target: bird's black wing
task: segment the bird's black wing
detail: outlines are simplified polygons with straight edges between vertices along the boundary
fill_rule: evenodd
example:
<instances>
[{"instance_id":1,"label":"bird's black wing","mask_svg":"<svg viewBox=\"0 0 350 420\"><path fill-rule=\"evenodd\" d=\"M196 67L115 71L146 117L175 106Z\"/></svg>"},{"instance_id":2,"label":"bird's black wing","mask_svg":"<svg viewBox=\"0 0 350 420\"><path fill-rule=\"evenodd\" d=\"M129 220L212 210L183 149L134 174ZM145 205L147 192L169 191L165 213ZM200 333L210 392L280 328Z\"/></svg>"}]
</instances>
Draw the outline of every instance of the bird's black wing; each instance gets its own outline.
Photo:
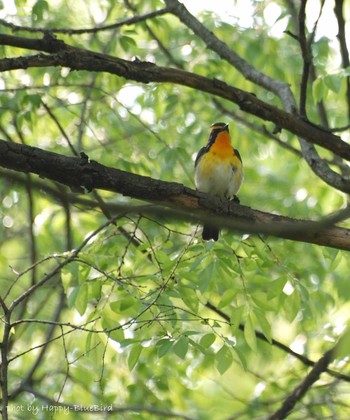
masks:
<instances>
[{"instance_id":1,"label":"bird's black wing","mask_svg":"<svg viewBox=\"0 0 350 420\"><path fill-rule=\"evenodd\" d=\"M236 149L234 149L234 152L235 154L241 162L242 164L242 159L238 150Z\"/></svg>"},{"instance_id":2,"label":"bird's black wing","mask_svg":"<svg viewBox=\"0 0 350 420\"><path fill-rule=\"evenodd\" d=\"M208 147L206 146L204 147L202 147L199 151L196 157L195 162L195 167L196 167L201 157L208 151Z\"/></svg>"}]
</instances>

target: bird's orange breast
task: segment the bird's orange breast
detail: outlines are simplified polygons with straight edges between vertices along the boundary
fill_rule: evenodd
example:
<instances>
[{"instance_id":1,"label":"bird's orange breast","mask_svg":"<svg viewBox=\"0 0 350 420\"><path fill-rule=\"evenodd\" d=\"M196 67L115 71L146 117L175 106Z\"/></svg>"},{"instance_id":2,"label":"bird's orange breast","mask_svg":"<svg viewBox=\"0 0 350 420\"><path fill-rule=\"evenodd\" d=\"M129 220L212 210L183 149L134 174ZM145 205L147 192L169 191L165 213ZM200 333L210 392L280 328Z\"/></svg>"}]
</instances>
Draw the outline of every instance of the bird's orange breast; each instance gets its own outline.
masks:
<instances>
[{"instance_id":1,"label":"bird's orange breast","mask_svg":"<svg viewBox=\"0 0 350 420\"><path fill-rule=\"evenodd\" d=\"M233 149L231 143L230 135L228 132L224 131L218 134L215 140L215 141L210 148L210 152L217 155L222 158L227 158L232 157L233 153Z\"/></svg>"}]
</instances>

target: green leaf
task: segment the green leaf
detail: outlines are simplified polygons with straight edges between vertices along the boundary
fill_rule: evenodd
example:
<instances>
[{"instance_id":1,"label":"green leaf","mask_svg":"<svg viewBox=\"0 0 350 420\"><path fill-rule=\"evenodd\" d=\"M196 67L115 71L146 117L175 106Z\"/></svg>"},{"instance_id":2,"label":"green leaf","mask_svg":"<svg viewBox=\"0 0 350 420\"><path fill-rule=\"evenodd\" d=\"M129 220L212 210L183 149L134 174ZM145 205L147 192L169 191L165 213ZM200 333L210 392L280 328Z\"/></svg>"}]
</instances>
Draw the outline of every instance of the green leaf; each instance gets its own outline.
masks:
<instances>
[{"instance_id":1,"label":"green leaf","mask_svg":"<svg viewBox=\"0 0 350 420\"><path fill-rule=\"evenodd\" d=\"M124 312L130 308L136 303L134 298L131 296L127 296L125 297L120 299L116 301L110 303L110 307L112 311L119 314Z\"/></svg>"},{"instance_id":2,"label":"green leaf","mask_svg":"<svg viewBox=\"0 0 350 420\"><path fill-rule=\"evenodd\" d=\"M210 347L215 341L216 337L215 334L211 333L207 333L209 334L205 334L200 340L200 342L199 342L202 347L206 349Z\"/></svg>"},{"instance_id":3,"label":"green leaf","mask_svg":"<svg viewBox=\"0 0 350 420\"><path fill-rule=\"evenodd\" d=\"M325 76L324 80L327 87L334 92L337 93L340 91L341 83L341 77L338 75L329 75Z\"/></svg>"},{"instance_id":4,"label":"green leaf","mask_svg":"<svg viewBox=\"0 0 350 420\"><path fill-rule=\"evenodd\" d=\"M132 371L138 361L140 356L143 349L143 347L139 344L134 344L129 354L128 361L128 366L130 371Z\"/></svg>"},{"instance_id":5,"label":"green leaf","mask_svg":"<svg viewBox=\"0 0 350 420\"><path fill-rule=\"evenodd\" d=\"M183 293L182 295L182 299L183 301L188 307L189 308L196 313L198 312L199 302L198 296L197 296L196 292L189 288L185 288Z\"/></svg>"},{"instance_id":6,"label":"green leaf","mask_svg":"<svg viewBox=\"0 0 350 420\"><path fill-rule=\"evenodd\" d=\"M233 358L232 351L225 343L221 348L216 354L216 367L218 371L221 375L225 373L230 367L233 361Z\"/></svg>"},{"instance_id":7,"label":"green leaf","mask_svg":"<svg viewBox=\"0 0 350 420\"><path fill-rule=\"evenodd\" d=\"M172 341L169 339L161 339L156 343L156 347L158 351L158 357L162 357L171 349L173 345L173 341Z\"/></svg>"},{"instance_id":8,"label":"green leaf","mask_svg":"<svg viewBox=\"0 0 350 420\"><path fill-rule=\"evenodd\" d=\"M349 326L341 336L336 346L335 351L334 358L341 359L349 358L350 354L350 328Z\"/></svg>"},{"instance_id":9,"label":"green leaf","mask_svg":"<svg viewBox=\"0 0 350 420\"><path fill-rule=\"evenodd\" d=\"M189 345L188 340L189 339L185 336L181 336L176 342L173 347L173 350L174 352L179 358L184 359L187 353Z\"/></svg>"},{"instance_id":10,"label":"green leaf","mask_svg":"<svg viewBox=\"0 0 350 420\"><path fill-rule=\"evenodd\" d=\"M333 250L332 248L332 251L336 251L335 252L329 252L328 255L330 258L330 267L329 269L332 273L337 268L342 261L343 259L343 253L338 250ZM328 249L329 251L330 251L330 249Z\"/></svg>"},{"instance_id":11,"label":"green leaf","mask_svg":"<svg viewBox=\"0 0 350 420\"><path fill-rule=\"evenodd\" d=\"M89 299L95 299L99 300L101 297L102 284L101 283L99 280L97 280L88 283L89 291Z\"/></svg>"},{"instance_id":12,"label":"green leaf","mask_svg":"<svg viewBox=\"0 0 350 420\"><path fill-rule=\"evenodd\" d=\"M69 308L73 308L75 304L75 302L79 292L79 285L78 287L70 288L68 291L68 297L67 301L68 305Z\"/></svg>"},{"instance_id":13,"label":"green leaf","mask_svg":"<svg viewBox=\"0 0 350 420\"><path fill-rule=\"evenodd\" d=\"M91 270L90 267L84 264L81 264L79 267L79 276L78 278L79 284L84 284L88 280L89 274Z\"/></svg>"},{"instance_id":14,"label":"green leaf","mask_svg":"<svg viewBox=\"0 0 350 420\"><path fill-rule=\"evenodd\" d=\"M85 351L86 355L89 359L91 364L93 365L100 362L100 361L103 356L103 346L99 334L92 332L88 332L86 338Z\"/></svg>"},{"instance_id":15,"label":"green leaf","mask_svg":"<svg viewBox=\"0 0 350 420\"><path fill-rule=\"evenodd\" d=\"M292 322L295 318L299 312L301 303L300 302L300 297L298 292L297 289L294 289L293 293L286 297L286 298L284 302L284 310L287 318L289 322Z\"/></svg>"},{"instance_id":16,"label":"green leaf","mask_svg":"<svg viewBox=\"0 0 350 420\"><path fill-rule=\"evenodd\" d=\"M137 46L136 42L133 38L124 35L119 37L119 41L122 48L125 52L127 52L134 49L135 50Z\"/></svg>"},{"instance_id":17,"label":"green leaf","mask_svg":"<svg viewBox=\"0 0 350 420\"><path fill-rule=\"evenodd\" d=\"M266 311L270 311L276 309L276 304L274 300L270 298L269 297L267 293L259 291L251 295L251 297L257 307L262 310Z\"/></svg>"},{"instance_id":18,"label":"green leaf","mask_svg":"<svg viewBox=\"0 0 350 420\"><path fill-rule=\"evenodd\" d=\"M252 318L252 314L248 314L248 316L245 322L244 327L244 336L246 341L248 345L253 351L257 351L256 335Z\"/></svg>"},{"instance_id":19,"label":"green leaf","mask_svg":"<svg viewBox=\"0 0 350 420\"><path fill-rule=\"evenodd\" d=\"M199 276L198 277L198 286L201 293L204 294L208 288L208 287L210 283L215 277L213 274L216 266L215 262L210 262L205 269L201 271Z\"/></svg>"},{"instance_id":20,"label":"green leaf","mask_svg":"<svg viewBox=\"0 0 350 420\"><path fill-rule=\"evenodd\" d=\"M77 287L78 292L76 296L75 303L75 307L82 316L85 312L87 307L88 301L88 285L86 284L81 284L83 285Z\"/></svg>"},{"instance_id":21,"label":"green leaf","mask_svg":"<svg viewBox=\"0 0 350 420\"><path fill-rule=\"evenodd\" d=\"M35 22L42 21L44 17L44 13L48 11L49 10L49 6L46 0L38 0L34 5L32 9L32 19L33 23Z\"/></svg>"},{"instance_id":22,"label":"green leaf","mask_svg":"<svg viewBox=\"0 0 350 420\"><path fill-rule=\"evenodd\" d=\"M312 93L314 102L317 103L321 101L323 99L325 99L326 93L326 87L323 79L318 77L312 85Z\"/></svg>"},{"instance_id":23,"label":"green leaf","mask_svg":"<svg viewBox=\"0 0 350 420\"><path fill-rule=\"evenodd\" d=\"M282 276L269 283L269 285L267 293L267 298L271 298L276 296L280 296L283 292L283 289L287 281L285 276Z\"/></svg>"},{"instance_id":24,"label":"green leaf","mask_svg":"<svg viewBox=\"0 0 350 420\"><path fill-rule=\"evenodd\" d=\"M226 306L231 304L234 300L237 295L238 291L234 289L229 289L224 292L218 305L218 308L222 309L223 308Z\"/></svg>"},{"instance_id":25,"label":"green leaf","mask_svg":"<svg viewBox=\"0 0 350 420\"><path fill-rule=\"evenodd\" d=\"M110 314L108 308L107 309L103 311L102 318L102 326L104 330L113 330L108 332L108 336L113 340L121 344L124 340L124 332L122 328L121 328L116 320L110 317Z\"/></svg>"},{"instance_id":26,"label":"green leaf","mask_svg":"<svg viewBox=\"0 0 350 420\"><path fill-rule=\"evenodd\" d=\"M239 361L241 365L244 370L247 370L247 361L244 353L236 346L234 349Z\"/></svg>"},{"instance_id":27,"label":"green leaf","mask_svg":"<svg viewBox=\"0 0 350 420\"><path fill-rule=\"evenodd\" d=\"M32 110L35 110L41 106L41 95L35 94L26 94L23 98L21 102L21 105L24 106L28 104L30 104L32 108Z\"/></svg>"},{"instance_id":28,"label":"green leaf","mask_svg":"<svg viewBox=\"0 0 350 420\"><path fill-rule=\"evenodd\" d=\"M78 285L79 269L79 265L75 263L72 263L67 265L62 268L61 273L62 285L67 295L68 289L69 287L76 286Z\"/></svg>"},{"instance_id":29,"label":"green leaf","mask_svg":"<svg viewBox=\"0 0 350 420\"><path fill-rule=\"evenodd\" d=\"M255 315L257 319L257 321L261 328L261 330L264 335L271 345L272 341L271 328L271 326L264 313L262 310L255 310Z\"/></svg>"},{"instance_id":30,"label":"green leaf","mask_svg":"<svg viewBox=\"0 0 350 420\"><path fill-rule=\"evenodd\" d=\"M200 255L194 260L194 261L190 267L190 271L192 272L192 271L196 270L198 269L196 268L201 266L203 261L206 257L206 255L204 254Z\"/></svg>"},{"instance_id":31,"label":"green leaf","mask_svg":"<svg viewBox=\"0 0 350 420\"><path fill-rule=\"evenodd\" d=\"M243 305L237 307L232 309L232 313L230 318L231 330L233 335L236 335L243 318L245 311L246 307Z\"/></svg>"}]
</instances>

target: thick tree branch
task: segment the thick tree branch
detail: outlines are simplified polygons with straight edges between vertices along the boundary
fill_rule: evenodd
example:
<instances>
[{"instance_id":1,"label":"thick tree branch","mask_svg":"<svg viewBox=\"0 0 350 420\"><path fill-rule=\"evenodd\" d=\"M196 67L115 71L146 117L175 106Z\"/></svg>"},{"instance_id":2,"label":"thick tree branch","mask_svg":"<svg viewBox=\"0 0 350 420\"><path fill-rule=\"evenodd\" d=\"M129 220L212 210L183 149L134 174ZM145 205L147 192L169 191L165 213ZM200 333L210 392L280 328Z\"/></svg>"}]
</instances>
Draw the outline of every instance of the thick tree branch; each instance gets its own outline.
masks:
<instances>
[{"instance_id":1,"label":"thick tree branch","mask_svg":"<svg viewBox=\"0 0 350 420\"><path fill-rule=\"evenodd\" d=\"M94 161L89 161L87 156L83 154L81 158L67 157L33 147L0 140L0 166L20 172L33 173L68 186L74 190L82 192L84 187L88 190L99 189L115 192L128 196L164 206L173 209L171 215L189 220L205 220L209 218L219 226L246 232L270 234L277 237L318 244L346 250L350 250L350 230L343 228L330 226L342 219L349 216L347 212L339 217L332 218L323 222L303 221L259 211L198 192L188 188L178 183L165 182L107 167ZM143 212L159 212L159 209L149 208L136 209ZM215 218L208 213L208 209L217 214ZM130 208L120 208L125 212L133 212Z\"/></svg>"},{"instance_id":2,"label":"thick tree branch","mask_svg":"<svg viewBox=\"0 0 350 420\"><path fill-rule=\"evenodd\" d=\"M85 70L111 73L132 80L143 83L156 82L167 82L174 83L189 87L224 98L238 105L242 110L265 120L273 122L278 126L306 139L310 142L321 146L350 161L350 145L343 141L337 136L305 121L290 113L269 104L259 99L254 95L237 88L228 85L220 80L207 78L184 70L167 67L161 67L149 62L143 62L138 60L130 61L69 46L63 42L49 36L39 39L31 39L4 35L0 35L0 45L10 45L22 48L40 50L51 54L41 54L0 60L0 71L5 71L35 67L63 66L76 70ZM350 192L350 182L342 177L340 183L335 187L344 192Z\"/></svg>"}]
</instances>

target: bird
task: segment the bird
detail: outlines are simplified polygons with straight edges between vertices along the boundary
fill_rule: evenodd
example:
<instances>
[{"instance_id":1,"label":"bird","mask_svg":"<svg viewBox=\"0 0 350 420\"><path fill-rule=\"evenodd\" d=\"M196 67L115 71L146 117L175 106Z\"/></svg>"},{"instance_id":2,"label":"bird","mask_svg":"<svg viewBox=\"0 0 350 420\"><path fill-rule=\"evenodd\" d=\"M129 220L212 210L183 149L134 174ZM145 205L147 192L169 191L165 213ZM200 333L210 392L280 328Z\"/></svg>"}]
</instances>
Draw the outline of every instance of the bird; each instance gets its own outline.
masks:
<instances>
[{"instance_id":1,"label":"bird","mask_svg":"<svg viewBox=\"0 0 350 420\"><path fill-rule=\"evenodd\" d=\"M216 122L210 126L210 131L207 145L199 150L195 160L195 184L198 191L225 198L239 202L238 197L236 195L240 188L243 181L243 166L241 157L237 149L232 146L228 123ZM212 240L217 241L219 237L219 229L215 226L206 223L203 227L202 236L203 240Z\"/></svg>"}]
</instances>

